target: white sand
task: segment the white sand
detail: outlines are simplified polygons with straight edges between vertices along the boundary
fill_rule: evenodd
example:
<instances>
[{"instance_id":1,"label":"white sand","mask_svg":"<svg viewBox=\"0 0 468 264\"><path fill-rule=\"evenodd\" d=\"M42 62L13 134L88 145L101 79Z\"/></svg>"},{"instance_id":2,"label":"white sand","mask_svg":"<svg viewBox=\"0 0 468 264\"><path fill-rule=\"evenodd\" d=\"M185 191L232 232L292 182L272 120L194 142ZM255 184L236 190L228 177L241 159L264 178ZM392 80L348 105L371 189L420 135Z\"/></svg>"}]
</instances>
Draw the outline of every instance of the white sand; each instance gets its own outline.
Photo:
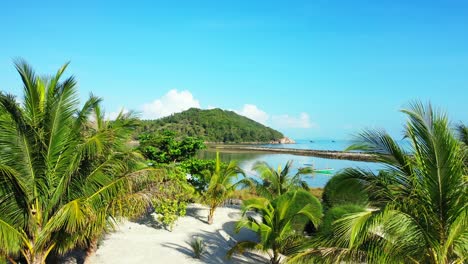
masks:
<instances>
[{"instance_id":1,"label":"white sand","mask_svg":"<svg viewBox=\"0 0 468 264\"><path fill-rule=\"evenodd\" d=\"M95 256L91 258L91 263L113 264L146 263L163 263L167 264L184 263L266 263L266 257L257 254L249 253L242 255L237 254L230 260L225 258L226 253L236 241L256 239L256 234L248 230L242 230L236 235L234 231L235 222L241 218L240 209L221 207L216 210L213 225L207 225L206 220L208 209L199 205L189 205L187 209L187 216L179 218L172 232L166 230L158 226L159 224L152 216L137 222L126 222L120 225L116 232L109 234L100 245ZM192 258L193 252L189 243L193 237L201 237L205 242L207 251L200 260Z\"/></svg>"}]
</instances>

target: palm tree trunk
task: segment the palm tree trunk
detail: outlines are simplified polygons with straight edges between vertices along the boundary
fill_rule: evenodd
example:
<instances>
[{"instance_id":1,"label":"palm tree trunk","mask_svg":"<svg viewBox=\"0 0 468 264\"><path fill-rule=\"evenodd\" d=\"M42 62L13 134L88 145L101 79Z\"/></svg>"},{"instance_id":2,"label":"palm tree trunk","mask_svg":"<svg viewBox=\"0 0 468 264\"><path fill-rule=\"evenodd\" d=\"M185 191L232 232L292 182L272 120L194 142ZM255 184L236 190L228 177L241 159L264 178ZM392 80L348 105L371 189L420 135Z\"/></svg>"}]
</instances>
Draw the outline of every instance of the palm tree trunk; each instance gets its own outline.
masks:
<instances>
[{"instance_id":1,"label":"palm tree trunk","mask_svg":"<svg viewBox=\"0 0 468 264\"><path fill-rule=\"evenodd\" d=\"M273 258L270 260L271 264L280 264L281 260L281 256L275 249L273 252Z\"/></svg>"},{"instance_id":2,"label":"palm tree trunk","mask_svg":"<svg viewBox=\"0 0 468 264\"><path fill-rule=\"evenodd\" d=\"M208 224L211 224L209 225L213 224L213 220L214 216L215 207L210 207L210 209L208 217Z\"/></svg>"},{"instance_id":3,"label":"palm tree trunk","mask_svg":"<svg viewBox=\"0 0 468 264\"><path fill-rule=\"evenodd\" d=\"M9 261L13 264L17 264L17 263L13 258L8 256L7 259Z\"/></svg>"},{"instance_id":4,"label":"palm tree trunk","mask_svg":"<svg viewBox=\"0 0 468 264\"><path fill-rule=\"evenodd\" d=\"M44 253L42 252L36 252L33 256L31 253L27 259L28 264L45 264L45 260Z\"/></svg>"},{"instance_id":5,"label":"palm tree trunk","mask_svg":"<svg viewBox=\"0 0 468 264\"><path fill-rule=\"evenodd\" d=\"M84 264L90 264L91 258L91 256L93 256L97 250L98 246L98 238L93 238L90 242L86 250L84 262Z\"/></svg>"}]
</instances>

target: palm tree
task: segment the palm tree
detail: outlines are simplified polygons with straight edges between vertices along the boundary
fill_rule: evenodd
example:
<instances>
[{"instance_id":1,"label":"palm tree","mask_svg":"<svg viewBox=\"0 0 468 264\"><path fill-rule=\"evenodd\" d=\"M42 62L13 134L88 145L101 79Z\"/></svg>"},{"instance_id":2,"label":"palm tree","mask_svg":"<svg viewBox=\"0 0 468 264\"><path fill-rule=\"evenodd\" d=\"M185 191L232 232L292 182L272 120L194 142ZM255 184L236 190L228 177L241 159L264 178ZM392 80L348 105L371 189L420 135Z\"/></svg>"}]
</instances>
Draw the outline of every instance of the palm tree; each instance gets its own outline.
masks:
<instances>
[{"instance_id":1,"label":"palm tree","mask_svg":"<svg viewBox=\"0 0 468 264\"><path fill-rule=\"evenodd\" d=\"M369 195L370 208L365 211L348 215L335 222L334 229L335 236L330 240L317 244L307 252L301 254L294 260L311 261L314 254L319 254L322 262L324 258L334 263L342 261L355 261L373 263L464 263L468 254L468 217L467 170L461 145L450 128L447 116L434 110L429 103L426 107L420 103L413 103L409 109L402 111L409 117L405 129L405 135L410 144L410 150L405 150L384 131L365 131L360 136L360 142L349 148L367 151L377 154L378 161L385 166L384 174L376 175L370 171L349 168L345 173L363 184Z\"/></svg>"},{"instance_id":2,"label":"palm tree","mask_svg":"<svg viewBox=\"0 0 468 264\"><path fill-rule=\"evenodd\" d=\"M29 264L45 263L47 256L52 252L62 254L79 245L86 246L97 237L95 232L99 232L110 223L110 217L122 215L122 201L128 201L124 197L131 194L141 172L135 172L137 158L125 146L136 119L121 114L115 122L104 124L100 113L99 103L101 99L91 95L80 110L75 80L72 76L60 81L68 64L61 67L57 73L51 77L38 77L29 65L23 61L16 61L15 66L24 84L24 97L20 104L14 96L0 93L0 247L7 256L18 257L20 253ZM149 200L145 197L136 195L133 209Z\"/></svg>"},{"instance_id":3,"label":"palm tree","mask_svg":"<svg viewBox=\"0 0 468 264\"><path fill-rule=\"evenodd\" d=\"M457 134L458 134L458 138L462 144L463 148L465 152L465 166L468 166L468 128L467 126L463 124L459 124L456 128Z\"/></svg>"},{"instance_id":4,"label":"palm tree","mask_svg":"<svg viewBox=\"0 0 468 264\"><path fill-rule=\"evenodd\" d=\"M468 146L468 128L467 126L463 124L459 124L456 128L458 135L458 137L461 142L467 146Z\"/></svg>"},{"instance_id":5,"label":"palm tree","mask_svg":"<svg viewBox=\"0 0 468 264\"><path fill-rule=\"evenodd\" d=\"M216 161L215 165L214 170L206 172L205 177L209 183L206 192L202 195L203 203L209 206L208 223L212 225L215 210L219 206L232 194L235 189L246 182L242 180L235 182L240 174L241 175L244 176L244 172L238 167L236 162L232 161L226 166L223 167L218 152L216 156Z\"/></svg>"},{"instance_id":6,"label":"palm tree","mask_svg":"<svg viewBox=\"0 0 468 264\"><path fill-rule=\"evenodd\" d=\"M297 190L287 192L272 200L263 197L251 199L244 201L243 212L244 218L239 221L236 227L236 232L239 232L241 228L246 228L257 233L260 241L239 241L228 253L228 257L237 252L241 253L247 250L252 250L265 252L269 255L271 264L280 264L287 256L292 254L298 250L306 240L303 234L305 223L304 218L311 221L316 228L319 224L322 216L322 208L318 199L305 190ZM252 210L258 212L262 219L257 219L251 216L245 217L247 212Z\"/></svg>"},{"instance_id":7,"label":"palm tree","mask_svg":"<svg viewBox=\"0 0 468 264\"><path fill-rule=\"evenodd\" d=\"M94 216L87 222L87 230L83 234L86 245L86 250L85 263L89 263L90 256L94 254L97 249L98 240L105 233L113 230L115 226L115 222L122 218L139 218L147 209L155 195L155 191L152 189L155 181L154 176L161 173L164 170L159 170L146 168L141 155L133 151L128 145L136 120L131 113L126 113L120 112L116 119L111 121L106 119L99 105L96 105L93 112L93 120L84 131L88 138L97 138L96 143L107 150L96 152L92 161L87 160L81 168L84 177L88 177L94 173L108 173L113 180L123 176L122 180L126 181L124 188L120 188L118 193L114 193L112 198L93 210ZM102 169L103 165L109 168L110 169ZM110 160L109 157L115 157Z\"/></svg>"},{"instance_id":8,"label":"palm tree","mask_svg":"<svg viewBox=\"0 0 468 264\"><path fill-rule=\"evenodd\" d=\"M255 189L256 193L262 196L267 198L272 199L285 193L291 190L301 188L308 190L309 188L306 182L302 178L303 175L309 174L313 174L313 170L311 167L299 168L297 173L293 176L289 175L293 162L294 161L288 161L282 169L279 165L277 169L269 166L266 162L261 161L254 163L253 170L257 171L259 178L260 176L261 181L258 181L252 178L250 180Z\"/></svg>"}]
</instances>

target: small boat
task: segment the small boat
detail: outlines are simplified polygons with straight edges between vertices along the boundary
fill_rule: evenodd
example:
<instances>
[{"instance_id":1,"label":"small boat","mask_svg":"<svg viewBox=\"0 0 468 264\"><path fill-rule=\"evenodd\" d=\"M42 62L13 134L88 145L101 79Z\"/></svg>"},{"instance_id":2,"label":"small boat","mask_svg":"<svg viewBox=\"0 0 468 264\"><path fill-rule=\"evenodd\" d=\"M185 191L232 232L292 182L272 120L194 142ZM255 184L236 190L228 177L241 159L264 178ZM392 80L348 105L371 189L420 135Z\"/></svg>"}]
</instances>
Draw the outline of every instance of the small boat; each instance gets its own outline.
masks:
<instances>
[{"instance_id":1,"label":"small boat","mask_svg":"<svg viewBox=\"0 0 468 264\"><path fill-rule=\"evenodd\" d=\"M325 168L323 169L316 169L312 170L315 172L313 173L322 174L326 174L328 175L333 174L334 169L332 168Z\"/></svg>"},{"instance_id":2,"label":"small boat","mask_svg":"<svg viewBox=\"0 0 468 264\"><path fill-rule=\"evenodd\" d=\"M313 160L311 164L306 163L303 165L307 166L312 167L314 173L319 174L332 175L334 170L333 168L329 168L328 166L328 168L316 169L314 168L315 166Z\"/></svg>"}]
</instances>

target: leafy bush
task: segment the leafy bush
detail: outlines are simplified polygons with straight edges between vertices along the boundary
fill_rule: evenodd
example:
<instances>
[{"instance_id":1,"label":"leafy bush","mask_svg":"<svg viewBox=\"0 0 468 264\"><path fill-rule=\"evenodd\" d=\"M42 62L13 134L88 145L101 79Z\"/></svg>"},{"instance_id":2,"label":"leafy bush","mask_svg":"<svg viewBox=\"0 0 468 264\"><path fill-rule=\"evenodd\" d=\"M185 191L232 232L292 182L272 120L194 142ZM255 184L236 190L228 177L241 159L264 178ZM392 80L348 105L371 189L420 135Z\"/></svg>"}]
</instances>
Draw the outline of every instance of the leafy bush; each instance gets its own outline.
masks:
<instances>
[{"instance_id":1,"label":"leafy bush","mask_svg":"<svg viewBox=\"0 0 468 264\"><path fill-rule=\"evenodd\" d=\"M196 237L195 239L194 237L190 243L190 245L194 253L194 258L200 259L202 255L205 251L206 250L204 242L202 238Z\"/></svg>"},{"instance_id":2,"label":"leafy bush","mask_svg":"<svg viewBox=\"0 0 468 264\"><path fill-rule=\"evenodd\" d=\"M324 188L322 197L324 206L327 208L331 208L338 205L347 204L365 205L368 201L368 196L365 191L364 187L357 179L348 177L345 170L342 172L337 174L330 179L327 183Z\"/></svg>"},{"instance_id":3,"label":"leafy bush","mask_svg":"<svg viewBox=\"0 0 468 264\"><path fill-rule=\"evenodd\" d=\"M298 211L306 206L314 208L314 211L322 213L322 206L319 200L310 193L306 191L301 190L296 192L290 192L286 193L279 198L272 201L272 205L276 208L278 203L284 203L285 200L289 200L294 197L296 203L291 203L287 212L293 213ZM292 221L291 221L293 229L300 232L304 231L305 227L311 221L304 215L297 215L293 217L291 216L285 215L284 218L292 218Z\"/></svg>"},{"instance_id":4,"label":"leafy bush","mask_svg":"<svg viewBox=\"0 0 468 264\"><path fill-rule=\"evenodd\" d=\"M145 158L157 163L165 164L182 161L192 158L198 150L206 148L202 140L195 137L178 137L175 132L166 130L159 133L149 134L141 134L139 137L140 144L138 148Z\"/></svg>"},{"instance_id":5,"label":"leafy bush","mask_svg":"<svg viewBox=\"0 0 468 264\"><path fill-rule=\"evenodd\" d=\"M152 190L153 205L156 213L160 214L159 220L165 225L168 230L172 230L174 222L181 216L184 216L186 212L187 202L193 197L194 189L187 181L184 171L177 167L165 167L166 172L155 179L151 188Z\"/></svg>"},{"instance_id":6,"label":"leafy bush","mask_svg":"<svg viewBox=\"0 0 468 264\"><path fill-rule=\"evenodd\" d=\"M206 172L214 170L215 166L215 160L205 160L192 158L184 161L179 164L179 167L191 176L188 178L188 182L195 188L198 193L202 193L206 190L209 183L205 176ZM222 166L226 166L226 164L222 163Z\"/></svg>"},{"instance_id":7,"label":"leafy bush","mask_svg":"<svg viewBox=\"0 0 468 264\"><path fill-rule=\"evenodd\" d=\"M335 221L339 219L348 214L359 212L362 212L366 209L362 206L353 204L349 204L345 205L339 205L335 207L331 208L325 213L322 224L319 229L322 234L325 235L332 235L333 233L332 226Z\"/></svg>"}]
</instances>

